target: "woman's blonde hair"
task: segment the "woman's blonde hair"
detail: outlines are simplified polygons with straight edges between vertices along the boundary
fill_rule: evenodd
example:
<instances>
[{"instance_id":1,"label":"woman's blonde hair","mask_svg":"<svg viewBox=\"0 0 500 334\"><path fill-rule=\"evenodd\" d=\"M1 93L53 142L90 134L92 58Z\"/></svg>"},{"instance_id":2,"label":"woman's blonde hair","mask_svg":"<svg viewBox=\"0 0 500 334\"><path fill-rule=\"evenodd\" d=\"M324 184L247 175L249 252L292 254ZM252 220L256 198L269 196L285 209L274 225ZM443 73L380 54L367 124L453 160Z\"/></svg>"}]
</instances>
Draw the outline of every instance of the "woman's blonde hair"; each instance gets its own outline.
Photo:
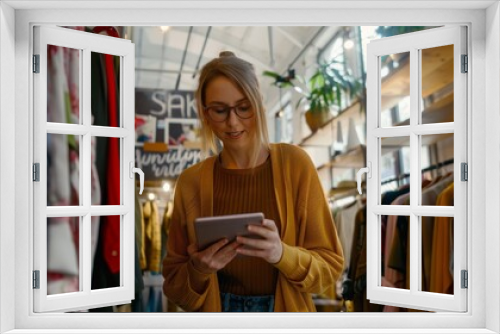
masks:
<instances>
[{"instance_id":1,"label":"woman's blonde hair","mask_svg":"<svg viewBox=\"0 0 500 334\"><path fill-rule=\"evenodd\" d=\"M201 125L202 153L204 157L220 153L222 144L218 138L217 138L208 124L204 110L205 104L205 96L206 88L211 81L217 77L224 76L236 85L242 92L249 101L255 113L257 127L256 132L257 136L256 140L267 148L269 148L269 140L265 109L263 103L259 82L256 75L254 67L251 63L237 57L231 51L224 51L220 53L218 58L215 58L209 62L202 68L197 89L195 93L196 104ZM255 162L257 159L258 150L256 153Z\"/></svg>"}]
</instances>

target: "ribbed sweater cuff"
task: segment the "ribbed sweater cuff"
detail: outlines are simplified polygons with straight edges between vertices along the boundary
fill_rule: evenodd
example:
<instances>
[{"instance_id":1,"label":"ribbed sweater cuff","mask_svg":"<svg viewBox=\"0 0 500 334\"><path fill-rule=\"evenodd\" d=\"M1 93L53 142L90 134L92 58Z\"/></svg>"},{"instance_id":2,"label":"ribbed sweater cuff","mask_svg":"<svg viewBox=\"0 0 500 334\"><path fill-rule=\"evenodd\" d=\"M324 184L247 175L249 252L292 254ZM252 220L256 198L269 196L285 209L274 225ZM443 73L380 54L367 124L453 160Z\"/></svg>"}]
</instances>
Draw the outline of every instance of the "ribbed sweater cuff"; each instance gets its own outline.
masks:
<instances>
[{"instance_id":1,"label":"ribbed sweater cuff","mask_svg":"<svg viewBox=\"0 0 500 334\"><path fill-rule=\"evenodd\" d=\"M187 267L188 269L189 277L188 277L191 288L197 293L199 294L203 294L206 287L207 282L208 282L211 275L200 271L194 267L192 261L188 261Z\"/></svg>"},{"instance_id":2,"label":"ribbed sweater cuff","mask_svg":"<svg viewBox=\"0 0 500 334\"><path fill-rule=\"evenodd\" d=\"M273 265L286 276L288 276L296 270L297 262L295 259L294 252L295 252L294 247L288 245L284 243L282 243L283 250L282 255L280 261L279 261Z\"/></svg>"}]
</instances>

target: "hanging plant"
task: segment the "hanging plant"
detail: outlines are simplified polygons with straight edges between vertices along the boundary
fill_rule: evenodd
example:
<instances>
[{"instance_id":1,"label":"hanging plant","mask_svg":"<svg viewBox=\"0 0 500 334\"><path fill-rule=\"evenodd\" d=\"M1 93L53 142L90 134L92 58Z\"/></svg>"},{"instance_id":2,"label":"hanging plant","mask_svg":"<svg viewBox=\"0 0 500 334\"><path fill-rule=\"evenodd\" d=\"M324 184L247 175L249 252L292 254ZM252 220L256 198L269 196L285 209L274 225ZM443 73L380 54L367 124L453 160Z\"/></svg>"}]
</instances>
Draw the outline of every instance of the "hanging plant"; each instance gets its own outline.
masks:
<instances>
[{"instance_id":1,"label":"hanging plant","mask_svg":"<svg viewBox=\"0 0 500 334\"><path fill-rule=\"evenodd\" d=\"M299 100L296 107L297 108L304 103L308 105L306 113L306 120L308 124L313 132L334 117L333 108L340 110L342 101L342 95L347 94L352 98L359 95L362 90L362 84L360 80L355 78L347 71L338 69L343 66L343 63L336 60L328 62L320 63L315 73L306 81L300 77L296 77L293 71L293 77L289 75L284 77L274 72L266 71L262 74L275 79L274 85L280 88L291 87L303 95ZM303 91L293 82L295 79L306 83L307 91Z\"/></svg>"}]
</instances>

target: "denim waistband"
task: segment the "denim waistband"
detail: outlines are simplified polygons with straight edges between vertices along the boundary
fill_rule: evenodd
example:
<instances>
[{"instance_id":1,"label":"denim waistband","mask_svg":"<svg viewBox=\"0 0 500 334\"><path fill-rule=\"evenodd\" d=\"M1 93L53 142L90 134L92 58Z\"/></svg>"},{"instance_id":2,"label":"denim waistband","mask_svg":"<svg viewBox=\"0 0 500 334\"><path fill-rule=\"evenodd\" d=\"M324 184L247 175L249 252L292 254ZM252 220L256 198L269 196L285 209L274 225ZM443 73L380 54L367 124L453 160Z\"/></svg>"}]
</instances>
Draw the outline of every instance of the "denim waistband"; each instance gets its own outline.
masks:
<instances>
[{"instance_id":1,"label":"denim waistband","mask_svg":"<svg viewBox=\"0 0 500 334\"><path fill-rule=\"evenodd\" d=\"M220 294L221 302L221 308L222 312L274 312L274 295L250 296L244 296L221 292Z\"/></svg>"}]
</instances>

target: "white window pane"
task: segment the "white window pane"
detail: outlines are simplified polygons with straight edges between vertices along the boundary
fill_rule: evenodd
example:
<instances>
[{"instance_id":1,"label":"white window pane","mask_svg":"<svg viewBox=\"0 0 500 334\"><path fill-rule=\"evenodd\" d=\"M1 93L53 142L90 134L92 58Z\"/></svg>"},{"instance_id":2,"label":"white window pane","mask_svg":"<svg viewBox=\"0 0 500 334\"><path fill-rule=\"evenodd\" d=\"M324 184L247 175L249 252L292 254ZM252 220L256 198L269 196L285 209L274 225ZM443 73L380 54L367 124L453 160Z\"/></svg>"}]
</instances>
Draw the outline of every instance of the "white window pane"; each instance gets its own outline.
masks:
<instances>
[{"instance_id":1,"label":"white window pane","mask_svg":"<svg viewBox=\"0 0 500 334\"><path fill-rule=\"evenodd\" d=\"M121 205L122 178L120 169L123 164L121 157L121 150L122 142L121 138L111 137L92 137L92 142L97 143L95 150L95 161L92 162L92 172L94 173L92 179L90 180L91 184L92 204L109 205ZM96 173L99 179L94 178ZM100 196L100 201L96 201Z\"/></svg>"},{"instance_id":2,"label":"white window pane","mask_svg":"<svg viewBox=\"0 0 500 334\"><path fill-rule=\"evenodd\" d=\"M380 72L381 84L383 88L380 102L381 106L381 127L398 126L409 118L409 96L410 92L409 88L410 72L410 52L404 52L402 53L391 54L380 57Z\"/></svg>"},{"instance_id":3,"label":"white window pane","mask_svg":"<svg viewBox=\"0 0 500 334\"><path fill-rule=\"evenodd\" d=\"M454 45L447 45L431 48L421 50L422 63L421 94L423 102L422 108L422 120L421 124L425 124L447 122L454 122L453 104L454 82Z\"/></svg>"},{"instance_id":4,"label":"white window pane","mask_svg":"<svg viewBox=\"0 0 500 334\"><path fill-rule=\"evenodd\" d=\"M93 231L94 235L98 235L99 240L92 238L91 244L92 252L92 280L91 289L93 290L120 287L121 271L121 241L122 227L121 216L117 215L111 215L107 216L92 216Z\"/></svg>"},{"instance_id":5,"label":"white window pane","mask_svg":"<svg viewBox=\"0 0 500 334\"><path fill-rule=\"evenodd\" d=\"M91 91L92 124L100 126L120 127L122 123L122 117L120 101L121 101L120 95L121 91L120 87L121 57L108 54L104 54L95 52L91 52L91 83L92 81Z\"/></svg>"},{"instance_id":6,"label":"white window pane","mask_svg":"<svg viewBox=\"0 0 500 334\"><path fill-rule=\"evenodd\" d=\"M47 121L50 122L72 124L81 124L80 109L80 78L81 50L59 46L51 45L47 45Z\"/></svg>"},{"instance_id":7,"label":"white window pane","mask_svg":"<svg viewBox=\"0 0 500 334\"><path fill-rule=\"evenodd\" d=\"M453 217L432 217L421 216L421 227L422 271L420 291L424 291L445 294L454 294L454 230ZM446 191L437 204L447 206L453 205L453 187Z\"/></svg>"},{"instance_id":8,"label":"white window pane","mask_svg":"<svg viewBox=\"0 0 500 334\"><path fill-rule=\"evenodd\" d=\"M381 229L380 233L381 237L382 252L381 261L381 277L380 282L381 286L409 290L409 266L410 262L409 243L411 242L409 238L409 216L393 216L381 215Z\"/></svg>"},{"instance_id":9,"label":"white window pane","mask_svg":"<svg viewBox=\"0 0 500 334\"><path fill-rule=\"evenodd\" d=\"M80 188L82 174L80 170L80 150L81 136L49 133L47 136L47 173L46 178L42 176L41 180L46 180L47 184L47 206L77 206L82 204L81 187Z\"/></svg>"},{"instance_id":10,"label":"white window pane","mask_svg":"<svg viewBox=\"0 0 500 334\"><path fill-rule=\"evenodd\" d=\"M81 291L80 278L80 252L79 247L81 234L80 231L81 217L56 217L47 219L47 295L51 295Z\"/></svg>"}]
</instances>

